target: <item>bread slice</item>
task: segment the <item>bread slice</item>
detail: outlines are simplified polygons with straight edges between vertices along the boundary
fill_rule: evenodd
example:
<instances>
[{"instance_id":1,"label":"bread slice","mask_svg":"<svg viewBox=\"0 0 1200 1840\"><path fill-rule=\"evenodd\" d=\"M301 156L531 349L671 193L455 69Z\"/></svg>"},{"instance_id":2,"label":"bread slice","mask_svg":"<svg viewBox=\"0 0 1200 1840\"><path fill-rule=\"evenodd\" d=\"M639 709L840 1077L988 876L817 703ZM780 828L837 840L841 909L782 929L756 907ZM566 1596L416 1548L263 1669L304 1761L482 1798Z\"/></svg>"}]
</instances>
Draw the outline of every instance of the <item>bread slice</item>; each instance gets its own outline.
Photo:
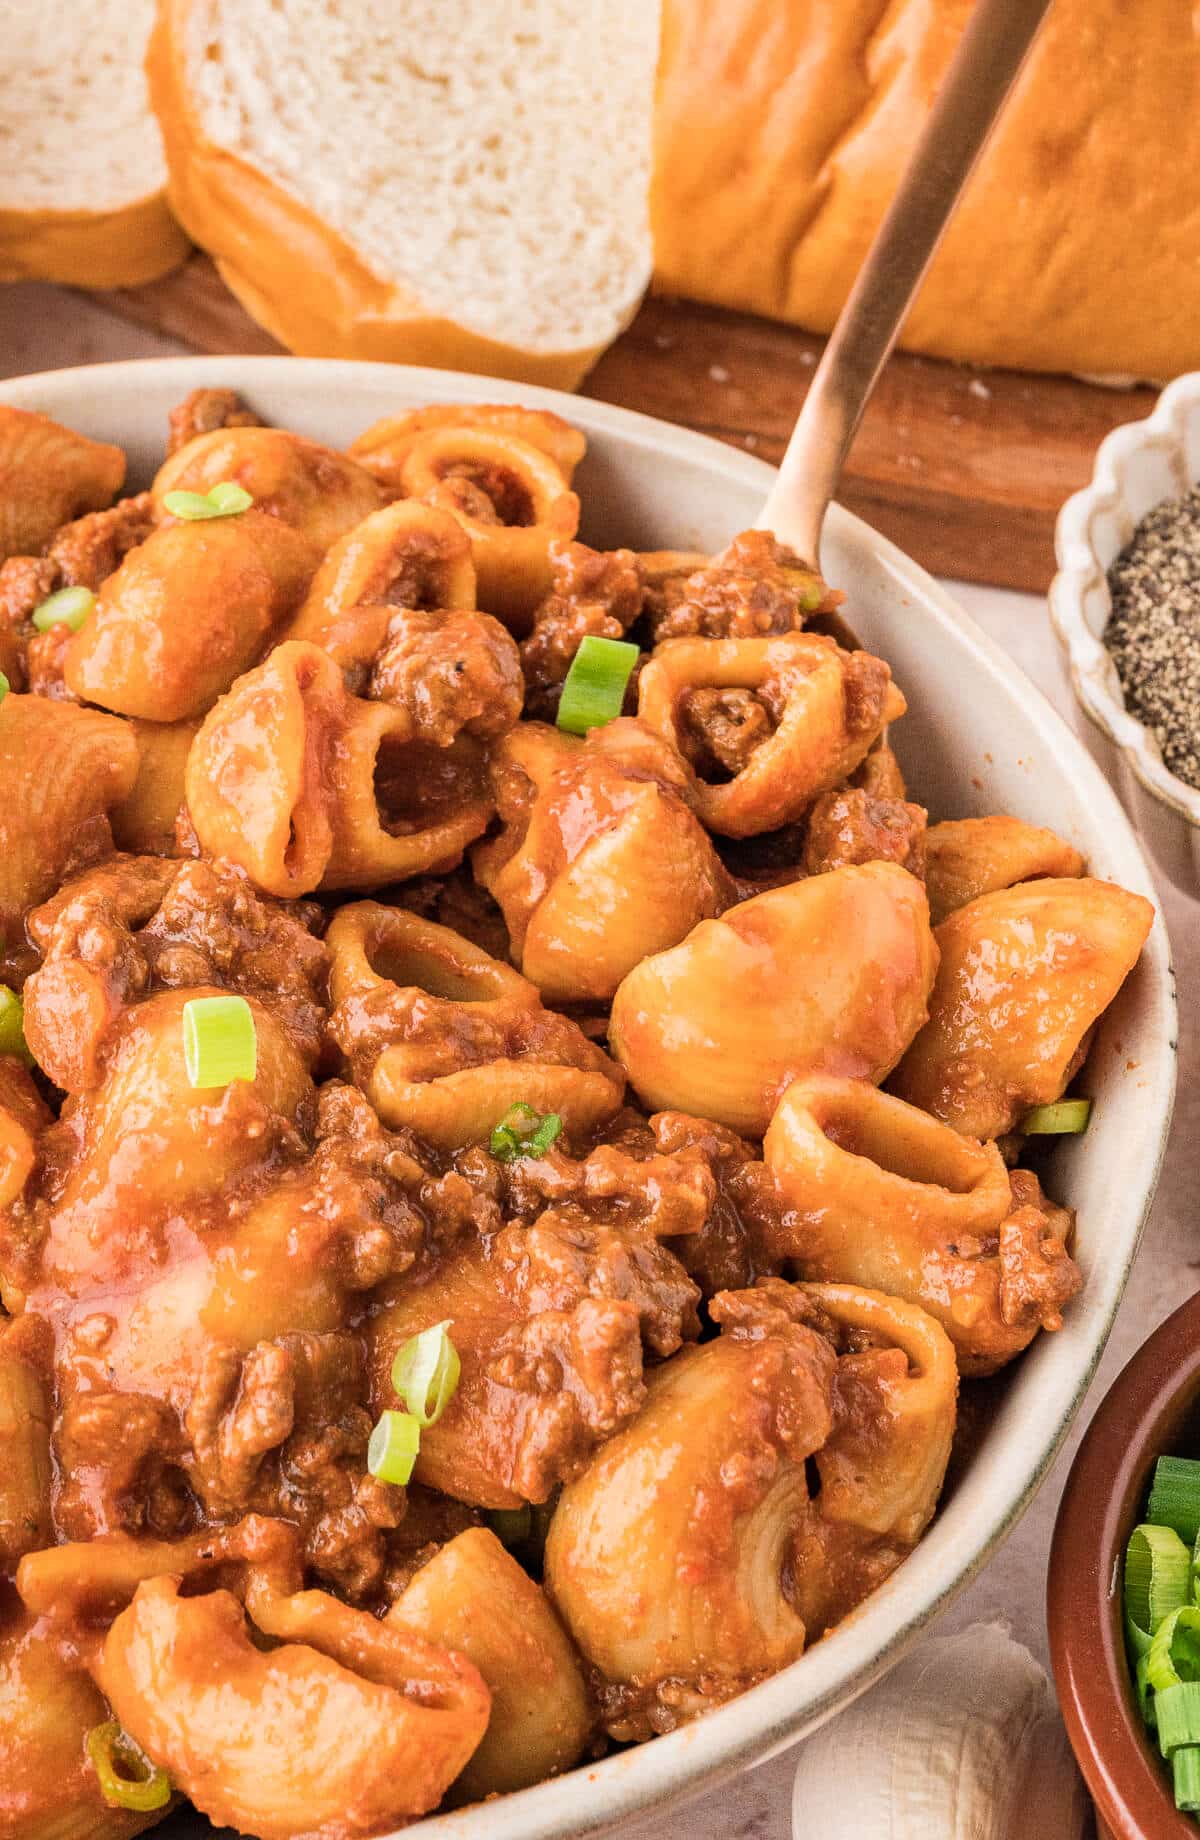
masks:
<instances>
[{"instance_id":1,"label":"bread slice","mask_svg":"<svg viewBox=\"0 0 1200 1840\"><path fill-rule=\"evenodd\" d=\"M253 315L291 349L311 355L390 359L468 369L571 388L632 316L648 281L651 261L648 212L652 104L659 31L658 7L640 0L452 0L162 0L146 66L167 150L171 203L194 238L215 256L225 280Z\"/></svg>"},{"instance_id":2,"label":"bread slice","mask_svg":"<svg viewBox=\"0 0 1200 1840\"><path fill-rule=\"evenodd\" d=\"M189 245L165 202L165 165L157 126L149 110L143 60L155 0L90 0L86 7L59 8L50 0L7 0L2 10L4 71L0 86L0 279L34 278L96 288L136 285L163 274L182 260Z\"/></svg>"}]
</instances>

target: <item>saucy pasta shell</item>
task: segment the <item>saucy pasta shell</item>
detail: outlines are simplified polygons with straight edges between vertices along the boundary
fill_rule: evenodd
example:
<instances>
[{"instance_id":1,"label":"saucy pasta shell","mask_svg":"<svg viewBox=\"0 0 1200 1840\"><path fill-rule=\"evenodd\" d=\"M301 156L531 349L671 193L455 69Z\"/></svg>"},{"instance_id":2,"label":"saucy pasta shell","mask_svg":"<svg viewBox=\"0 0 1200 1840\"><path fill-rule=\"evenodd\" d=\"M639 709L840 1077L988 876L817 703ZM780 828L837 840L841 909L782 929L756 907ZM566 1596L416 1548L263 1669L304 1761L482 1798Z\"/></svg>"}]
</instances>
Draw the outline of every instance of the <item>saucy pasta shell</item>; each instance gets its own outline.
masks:
<instances>
[{"instance_id":1,"label":"saucy pasta shell","mask_svg":"<svg viewBox=\"0 0 1200 1840\"><path fill-rule=\"evenodd\" d=\"M783 1087L803 1073L824 1071L871 1081L881 1080L898 1061L924 1021L938 960L923 886L897 864L875 863L839 868L753 897L698 925L679 946L646 959L625 977L613 1001L610 1034L613 1049L641 1098L653 1109L678 1109L716 1120L750 1136L762 1136Z\"/></svg>"}]
</instances>

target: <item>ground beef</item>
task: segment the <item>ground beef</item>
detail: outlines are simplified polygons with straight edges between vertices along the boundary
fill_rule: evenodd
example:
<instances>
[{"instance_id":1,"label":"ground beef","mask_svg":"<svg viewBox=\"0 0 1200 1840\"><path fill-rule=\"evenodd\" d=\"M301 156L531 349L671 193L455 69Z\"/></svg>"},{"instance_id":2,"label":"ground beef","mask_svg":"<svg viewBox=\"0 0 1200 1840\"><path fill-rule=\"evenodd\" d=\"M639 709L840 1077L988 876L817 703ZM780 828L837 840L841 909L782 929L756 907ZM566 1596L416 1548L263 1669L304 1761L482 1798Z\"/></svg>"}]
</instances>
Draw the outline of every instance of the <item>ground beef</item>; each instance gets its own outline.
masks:
<instances>
[{"instance_id":1,"label":"ground beef","mask_svg":"<svg viewBox=\"0 0 1200 1840\"><path fill-rule=\"evenodd\" d=\"M397 1527L385 1536L386 1562L380 1589L380 1603L388 1607L401 1597L417 1571L445 1545L459 1534L482 1523L483 1517L479 1509L413 1483L407 1486L404 1518Z\"/></svg>"},{"instance_id":2,"label":"ground beef","mask_svg":"<svg viewBox=\"0 0 1200 1840\"><path fill-rule=\"evenodd\" d=\"M654 643L677 637L760 637L797 630L816 612L837 606L844 597L827 590L820 577L766 531L750 530L736 537L726 550L701 569L686 577L668 577L648 610Z\"/></svg>"},{"instance_id":3,"label":"ground beef","mask_svg":"<svg viewBox=\"0 0 1200 1840\"><path fill-rule=\"evenodd\" d=\"M147 539L155 527L156 516L152 494L144 494L120 500L108 509L87 515L59 529L46 550L48 559L59 571L59 585L84 586L96 593L107 578L114 573L129 552Z\"/></svg>"},{"instance_id":4,"label":"ground beef","mask_svg":"<svg viewBox=\"0 0 1200 1840\"><path fill-rule=\"evenodd\" d=\"M61 1089L75 1094L95 1087L102 1077L104 1054L112 1028L126 1005L147 993L151 977L147 960L134 933L154 913L177 868L165 859L113 857L65 883L58 893L28 916L26 928L43 955L40 967L27 979L24 991L26 1036L42 1068Z\"/></svg>"},{"instance_id":5,"label":"ground beef","mask_svg":"<svg viewBox=\"0 0 1200 1840\"><path fill-rule=\"evenodd\" d=\"M743 771L759 747L770 738L776 725L761 698L749 689L700 688L687 691L680 701L678 714L681 748L701 779L713 784L733 778Z\"/></svg>"},{"instance_id":6,"label":"ground beef","mask_svg":"<svg viewBox=\"0 0 1200 1840\"><path fill-rule=\"evenodd\" d=\"M324 918L319 907L312 902L282 903L261 898L241 871L224 862L187 862L179 865L157 911L138 936L155 984L175 988L210 982L257 999L273 1010L311 1066L317 1061L323 1041L328 954L313 930Z\"/></svg>"},{"instance_id":7,"label":"ground beef","mask_svg":"<svg viewBox=\"0 0 1200 1840\"><path fill-rule=\"evenodd\" d=\"M643 603L643 583L636 556L630 551L597 552L578 542L557 544L553 554L554 583L552 593L535 612L532 630L519 649L527 690L527 714L553 722L560 690L584 636L621 639L639 616Z\"/></svg>"},{"instance_id":8,"label":"ground beef","mask_svg":"<svg viewBox=\"0 0 1200 1840\"><path fill-rule=\"evenodd\" d=\"M60 622L42 634L32 624L32 614L49 595L67 586L83 586L96 593L131 548L145 540L155 523L151 495L143 494L63 525L54 535L42 557L14 556L0 564L0 666L13 688L61 700L73 700L62 679L63 653L73 634L69 626Z\"/></svg>"},{"instance_id":9,"label":"ground beef","mask_svg":"<svg viewBox=\"0 0 1200 1840\"><path fill-rule=\"evenodd\" d=\"M67 1400L54 1432L58 1486L53 1509L60 1538L79 1541L120 1532L170 1538L185 1530L190 1518L190 1501L180 1465L185 1443L176 1415L163 1401L139 1394L97 1392L75 1394Z\"/></svg>"},{"instance_id":10,"label":"ground beef","mask_svg":"<svg viewBox=\"0 0 1200 1840\"><path fill-rule=\"evenodd\" d=\"M495 527L507 524L527 525L530 521L527 504L516 502L512 508L525 513L511 518L504 517L495 500L501 491L500 482L491 480L492 491L488 490L488 482L482 469L467 470L464 462L462 469L451 467L443 474L436 489L436 502L442 508L457 512L478 524Z\"/></svg>"},{"instance_id":11,"label":"ground beef","mask_svg":"<svg viewBox=\"0 0 1200 1840\"><path fill-rule=\"evenodd\" d=\"M498 1345L486 1371L493 1385L524 1396L523 1409L513 1421L519 1428L509 1459L508 1485L526 1500L544 1501L558 1483L578 1474L597 1445L634 1417L645 1399L638 1315L632 1303L584 1297L569 1311L549 1310L515 1324Z\"/></svg>"},{"instance_id":12,"label":"ground beef","mask_svg":"<svg viewBox=\"0 0 1200 1840\"><path fill-rule=\"evenodd\" d=\"M408 712L416 739L440 747L448 747L461 731L489 740L505 732L519 720L523 701L523 682L516 643L500 622L483 612L406 609L390 622L387 641L375 660L365 694Z\"/></svg>"},{"instance_id":13,"label":"ground beef","mask_svg":"<svg viewBox=\"0 0 1200 1840\"><path fill-rule=\"evenodd\" d=\"M214 984L259 1000L274 1011L312 1065L323 1045L327 951L311 930L322 912L312 903L283 904L259 898L242 872L230 864L116 856L70 881L28 918L29 933L44 955L42 965L26 982L26 1027L43 1069L66 1091L83 1092L99 1082L108 1035L126 1003L158 989Z\"/></svg>"},{"instance_id":14,"label":"ground beef","mask_svg":"<svg viewBox=\"0 0 1200 1840\"><path fill-rule=\"evenodd\" d=\"M532 1228L507 1227L496 1240L495 1255L506 1275L506 1286L524 1313L534 1318L546 1312L570 1312L586 1297L632 1304L640 1336L654 1353L664 1357L699 1334L697 1289L672 1253L652 1238L613 1227L592 1225L570 1207L547 1209Z\"/></svg>"},{"instance_id":15,"label":"ground beef","mask_svg":"<svg viewBox=\"0 0 1200 1840\"><path fill-rule=\"evenodd\" d=\"M846 728L849 736L853 737L877 732L891 681L891 670L885 661L862 649L843 654L844 671L843 686Z\"/></svg>"},{"instance_id":16,"label":"ground beef","mask_svg":"<svg viewBox=\"0 0 1200 1840\"><path fill-rule=\"evenodd\" d=\"M901 800L875 797L861 788L846 788L825 793L816 802L809 817L803 857L803 871L810 875L823 873L841 866L876 861L894 861L919 877L924 877L924 841L928 815L922 807Z\"/></svg>"},{"instance_id":17,"label":"ground beef","mask_svg":"<svg viewBox=\"0 0 1200 1840\"><path fill-rule=\"evenodd\" d=\"M243 426L260 427L264 425L258 416L247 407L236 391L222 388L198 388L187 395L184 400L169 412L168 458L198 436L226 428Z\"/></svg>"},{"instance_id":18,"label":"ground beef","mask_svg":"<svg viewBox=\"0 0 1200 1840\"><path fill-rule=\"evenodd\" d=\"M399 1524L403 1514L403 1492L370 1476L365 1465L371 1425L362 1348L354 1335L297 1333L259 1344L244 1356L228 1346L213 1345L189 1407L185 1424L192 1448L187 1471L207 1514L228 1520L250 1511L284 1516L301 1530L303 1556L315 1571L354 1602L371 1596L382 1583L386 1557L384 1533Z\"/></svg>"},{"instance_id":19,"label":"ground beef","mask_svg":"<svg viewBox=\"0 0 1200 1840\"><path fill-rule=\"evenodd\" d=\"M1014 1209L1000 1226L999 1242L1001 1317L1011 1327L1058 1329L1062 1322L1061 1310L1082 1287L1082 1275L1069 1250L1073 1238L1074 1216L1044 1195L1038 1177L1032 1171L1012 1169L1009 1178Z\"/></svg>"},{"instance_id":20,"label":"ground beef","mask_svg":"<svg viewBox=\"0 0 1200 1840\"><path fill-rule=\"evenodd\" d=\"M65 682L66 651L74 635L70 626L63 622L57 622L44 632L34 630L28 644L27 653L27 688L30 693L54 700L77 702L82 701L72 693Z\"/></svg>"},{"instance_id":21,"label":"ground beef","mask_svg":"<svg viewBox=\"0 0 1200 1840\"><path fill-rule=\"evenodd\" d=\"M695 1153L656 1155L653 1135L643 1126L635 1139L601 1144L579 1162L556 1147L539 1157L520 1157L501 1165L476 1146L457 1155L455 1165L487 1183L507 1217L529 1225L548 1208L573 1209L577 1218L591 1225L608 1225L662 1239L700 1232L715 1200L716 1183L702 1155Z\"/></svg>"},{"instance_id":22,"label":"ground beef","mask_svg":"<svg viewBox=\"0 0 1200 1840\"><path fill-rule=\"evenodd\" d=\"M0 665L13 690L26 690L29 684L28 646L36 631L30 623L32 614L39 604L61 584L58 568L45 558L13 556L0 563Z\"/></svg>"},{"instance_id":23,"label":"ground beef","mask_svg":"<svg viewBox=\"0 0 1200 1840\"><path fill-rule=\"evenodd\" d=\"M708 1171L713 1183L713 1199L700 1230L669 1241L671 1248L707 1300L718 1292L740 1290L750 1285L766 1264L754 1252L750 1227L765 1205L775 1203L774 1185L768 1181L765 1203L759 1178L767 1175L749 1143L727 1127L679 1112L661 1112L651 1120L656 1143L664 1156L697 1158Z\"/></svg>"}]
</instances>

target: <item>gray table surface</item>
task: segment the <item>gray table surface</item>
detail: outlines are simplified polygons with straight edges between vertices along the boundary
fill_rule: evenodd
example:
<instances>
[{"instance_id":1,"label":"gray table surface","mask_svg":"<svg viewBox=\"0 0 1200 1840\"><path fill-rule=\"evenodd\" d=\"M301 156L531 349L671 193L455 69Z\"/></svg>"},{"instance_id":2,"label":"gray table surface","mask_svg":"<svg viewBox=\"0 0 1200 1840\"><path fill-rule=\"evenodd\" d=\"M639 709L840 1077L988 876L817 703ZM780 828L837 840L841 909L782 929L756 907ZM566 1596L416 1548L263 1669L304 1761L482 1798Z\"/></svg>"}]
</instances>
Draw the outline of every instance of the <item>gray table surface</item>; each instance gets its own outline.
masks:
<instances>
[{"instance_id":1,"label":"gray table surface","mask_svg":"<svg viewBox=\"0 0 1200 1840\"><path fill-rule=\"evenodd\" d=\"M1200 1013L1200 907L1164 888L1163 902L1179 974L1181 1030L1178 1100L1165 1170L1135 1269L1096 1381L1065 1449L1022 1522L983 1574L941 1619L938 1628L946 1633L980 1618L1004 1616L1015 1634L1045 1661L1044 1586L1047 1554L1055 1511L1070 1460L1088 1420L1116 1373L1151 1331L1196 1287L1200 1248L1195 1192L1200 1131L1200 1055L1196 1026ZM25 284L0 288L0 376L79 364L183 353L187 347L120 322L88 301L55 289ZM787 1833L794 1755L786 1755L693 1802L677 1819L657 1815L625 1824L618 1840L660 1840L684 1827L692 1840L781 1840ZM1027 672L1066 716L1072 700L1042 603L1032 596L950 583L961 604Z\"/></svg>"}]
</instances>

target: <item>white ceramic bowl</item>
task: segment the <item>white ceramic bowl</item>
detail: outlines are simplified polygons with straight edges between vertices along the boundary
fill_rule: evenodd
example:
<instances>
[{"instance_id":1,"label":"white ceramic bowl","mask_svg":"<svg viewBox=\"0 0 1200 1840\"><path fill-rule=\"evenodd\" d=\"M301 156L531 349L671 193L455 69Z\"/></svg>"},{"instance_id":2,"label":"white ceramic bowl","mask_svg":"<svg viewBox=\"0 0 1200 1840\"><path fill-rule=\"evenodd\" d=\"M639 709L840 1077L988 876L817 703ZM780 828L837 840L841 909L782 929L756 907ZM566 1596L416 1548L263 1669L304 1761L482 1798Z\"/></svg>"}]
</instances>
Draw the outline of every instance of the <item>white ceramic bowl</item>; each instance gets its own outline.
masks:
<instances>
[{"instance_id":1,"label":"white ceramic bowl","mask_svg":"<svg viewBox=\"0 0 1200 1840\"><path fill-rule=\"evenodd\" d=\"M1056 540L1058 571L1050 592L1051 619L1064 650L1081 720L1078 730L1109 778L1117 784L1127 809L1161 868L1185 893L1200 894L1200 791L1187 785L1164 765L1156 738L1125 707L1122 685L1102 638L1112 607L1106 572L1133 535L1138 523L1163 500L1181 495L1200 482L1200 372L1182 376L1163 391L1150 418L1118 427L1099 447L1091 483L1067 501L1058 518Z\"/></svg>"},{"instance_id":2,"label":"white ceramic bowl","mask_svg":"<svg viewBox=\"0 0 1200 1840\"><path fill-rule=\"evenodd\" d=\"M550 1840L595 1833L639 1809L676 1800L781 1750L836 1712L894 1663L926 1622L976 1573L1029 1504L1086 1390L1117 1308L1155 1182L1174 1095L1176 1018L1166 934L1160 919L1137 969L1099 1029L1088 1067L1096 1114L1086 1139L1066 1142L1056 1151L1052 1192L1079 1210L1079 1256L1087 1282L1059 1334L1043 1337L998 1391L996 1411L983 1443L914 1555L875 1595L807 1655L774 1678L684 1729L511 1797L407 1828L405 1840ZM587 537L596 543L713 550L754 519L773 475L764 464L704 437L584 399L456 374L304 360L231 358L119 364L15 380L0 386L0 401L40 410L129 450L134 476L147 477L161 456L168 408L200 383L233 385L265 418L340 445L387 411L438 400L517 400L556 409L586 430L590 446L579 476ZM894 737L917 795L942 816L1009 810L1060 832L1086 853L1095 872L1154 898L1147 866L1117 801L1089 756L1041 696L928 575L860 521L835 506L829 519L823 560L828 578L849 590L854 627L891 662L911 704ZM180 1840L209 1835L207 1824L178 1816L158 1833Z\"/></svg>"}]
</instances>

